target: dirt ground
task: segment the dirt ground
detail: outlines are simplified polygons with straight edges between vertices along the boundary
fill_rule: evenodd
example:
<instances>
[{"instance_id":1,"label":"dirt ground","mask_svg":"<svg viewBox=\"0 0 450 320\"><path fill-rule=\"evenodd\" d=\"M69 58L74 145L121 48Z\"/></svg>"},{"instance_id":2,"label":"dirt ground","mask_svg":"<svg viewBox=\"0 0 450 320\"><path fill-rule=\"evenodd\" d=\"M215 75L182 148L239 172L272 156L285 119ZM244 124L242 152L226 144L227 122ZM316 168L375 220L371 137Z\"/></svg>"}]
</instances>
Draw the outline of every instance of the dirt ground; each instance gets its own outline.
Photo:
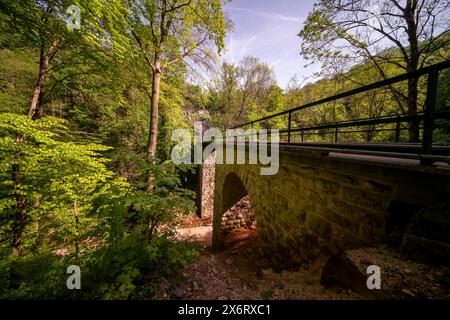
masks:
<instances>
[{"instance_id":1,"label":"dirt ground","mask_svg":"<svg viewBox=\"0 0 450 320\"><path fill-rule=\"evenodd\" d=\"M211 226L204 226L192 228L180 229L181 239L200 242L205 244L206 248L199 258L188 266L181 274L183 281L174 287L167 284L155 298L160 299L179 299L194 300L199 299L224 300L247 299L251 300L266 299L331 299L335 300L348 299L370 299L370 297L343 288L325 288L320 283L321 273L326 260L319 260L312 264L304 266L294 271L284 271L277 273L273 271L269 262L260 253L256 231L248 229L239 229L229 234L225 239L225 250L218 252L213 252L210 247L211 243ZM394 251L386 248L365 248L348 252L354 259L378 265L382 268L382 285L383 299L450 299L449 287L442 283L442 268L425 265L407 260Z\"/></svg>"}]
</instances>

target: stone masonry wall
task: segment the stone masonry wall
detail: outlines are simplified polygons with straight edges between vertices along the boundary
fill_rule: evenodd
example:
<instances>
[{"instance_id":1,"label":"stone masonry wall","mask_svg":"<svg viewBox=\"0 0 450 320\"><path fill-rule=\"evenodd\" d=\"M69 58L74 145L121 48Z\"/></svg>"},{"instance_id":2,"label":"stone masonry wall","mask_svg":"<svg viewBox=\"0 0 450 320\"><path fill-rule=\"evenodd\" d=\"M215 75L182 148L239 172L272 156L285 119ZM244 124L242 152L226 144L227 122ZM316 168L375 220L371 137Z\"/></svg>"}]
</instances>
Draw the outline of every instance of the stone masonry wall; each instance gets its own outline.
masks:
<instances>
[{"instance_id":1,"label":"stone masonry wall","mask_svg":"<svg viewBox=\"0 0 450 320\"><path fill-rule=\"evenodd\" d=\"M390 204L394 199L411 203L430 204L445 201L450 197L450 172L436 172L434 168L411 167L343 159L333 159L318 151L298 150L291 151L288 146L280 154L280 166L277 175L261 176L259 165L228 164L216 165L215 177L213 245L220 248L222 216L229 207L230 198L237 201L248 193L255 216L262 248L272 260L274 264L286 265L291 264L295 265L315 258L320 254L334 254L340 249L347 249L372 245L383 240L385 233Z\"/></svg>"},{"instance_id":2,"label":"stone masonry wall","mask_svg":"<svg viewBox=\"0 0 450 320\"><path fill-rule=\"evenodd\" d=\"M255 216L251 204L249 197L246 196L240 200L232 207L228 211L223 214L221 221L221 230L226 233L239 228L250 228L255 221Z\"/></svg>"},{"instance_id":3,"label":"stone masonry wall","mask_svg":"<svg viewBox=\"0 0 450 320\"><path fill-rule=\"evenodd\" d=\"M335 171L305 166L296 163L284 162L276 176L261 176L257 165L216 165L216 180L214 228L213 241L220 244L220 227L222 223L221 201L229 186L222 186L229 171L236 173L242 181L251 199L256 218L262 247L275 264L291 264L295 265L314 258L321 252L332 253L341 248L350 248L378 242L383 238L388 209L392 196L392 187L375 180L341 173Z\"/></svg>"},{"instance_id":4,"label":"stone masonry wall","mask_svg":"<svg viewBox=\"0 0 450 320\"><path fill-rule=\"evenodd\" d=\"M214 204L215 172L215 159L214 154L210 158L205 159L204 163L201 168L201 214L202 218L207 217L213 217Z\"/></svg>"}]
</instances>

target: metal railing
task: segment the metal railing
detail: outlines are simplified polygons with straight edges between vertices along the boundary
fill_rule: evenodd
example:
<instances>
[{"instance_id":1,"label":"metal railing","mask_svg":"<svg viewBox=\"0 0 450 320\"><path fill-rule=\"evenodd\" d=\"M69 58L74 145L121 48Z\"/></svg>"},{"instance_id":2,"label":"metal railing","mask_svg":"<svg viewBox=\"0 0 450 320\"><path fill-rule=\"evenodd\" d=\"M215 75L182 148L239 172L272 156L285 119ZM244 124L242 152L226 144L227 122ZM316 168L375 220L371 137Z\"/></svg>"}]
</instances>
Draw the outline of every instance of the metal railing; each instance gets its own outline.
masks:
<instances>
[{"instance_id":1,"label":"metal railing","mask_svg":"<svg viewBox=\"0 0 450 320\"><path fill-rule=\"evenodd\" d=\"M438 119L450 119L450 110L440 111L435 111L436 107L439 71L450 68L450 61L445 61L440 63L422 68L413 72L407 73L364 86L328 97L255 120L244 123L237 126L231 129L236 129L251 126L281 117L287 115L287 129L278 130L280 134L287 134L287 145L294 144L304 144L304 136L310 134L315 131L332 129L331 133L334 134L334 142L338 143L338 134L353 132L364 132L368 130L339 131L338 129L372 125L374 126L382 124L395 124L395 128L387 129L373 129L376 131L395 131L395 142L399 143L400 139L400 134L402 130L408 130L408 128L402 128L400 123L409 122L423 122L423 125L418 127L422 132L422 140L420 145L413 145L416 151L415 155L424 155L420 158L422 164L430 164L434 148L432 144L433 130L435 127L434 121ZM418 78L427 74L426 98L423 112L418 112L411 114L403 114L389 115L370 118L365 118L318 124L293 128L292 113L330 102L349 97L372 90L395 84L413 78ZM301 143L291 141L294 134L300 134L301 138ZM447 157L450 153L450 149L444 148ZM333 148L333 144L328 144L326 148ZM386 150L394 145L389 146L385 145ZM342 143L335 148L342 148ZM442 159L442 157L435 157L435 159ZM366 150L363 146L360 150Z\"/></svg>"}]
</instances>

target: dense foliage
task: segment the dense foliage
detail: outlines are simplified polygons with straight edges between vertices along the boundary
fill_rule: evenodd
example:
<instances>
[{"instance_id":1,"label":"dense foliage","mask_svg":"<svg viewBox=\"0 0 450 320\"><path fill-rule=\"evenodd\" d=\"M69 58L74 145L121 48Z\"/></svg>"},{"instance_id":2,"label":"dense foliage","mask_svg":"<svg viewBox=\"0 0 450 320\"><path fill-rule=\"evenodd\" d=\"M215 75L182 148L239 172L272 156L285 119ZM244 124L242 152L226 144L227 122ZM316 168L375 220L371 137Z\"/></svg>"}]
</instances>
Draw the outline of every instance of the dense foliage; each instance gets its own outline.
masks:
<instances>
[{"instance_id":1,"label":"dense foliage","mask_svg":"<svg viewBox=\"0 0 450 320\"><path fill-rule=\"evenodd\" d=\"M71 3L50 0L21 3L14 1L1 1L0 10L0 264L0 298L15 298L150 299L165 277L169 279L198 254L198 246L175 241L175 224L183 215L195 211L193 192L182 188L182 184L186 185L185 176L196 168L174 168L169 159L171 129L188 126L183 113L186 68L182 59L177 62L177 68L167 69L161 82L158 142L158 153L149 159L147 151L151 94L151 78L136 55L126 56L116 44L125 43L130 46L137 40L118 25L98 24L99 20L112 18L122 9L131 10L132 2L118 0L115 6L103 6L100 1L78 2L84 13L81 29L69 29L66 24L66 9ZM81 266L82 290L68 290L66 268L71 265ZM152 178L152 192L145 191L149 174ZM192 19L188 28L201 24L201 19ZM172 49L181 44L171 42Z\"/></svg>"}]
</instances>

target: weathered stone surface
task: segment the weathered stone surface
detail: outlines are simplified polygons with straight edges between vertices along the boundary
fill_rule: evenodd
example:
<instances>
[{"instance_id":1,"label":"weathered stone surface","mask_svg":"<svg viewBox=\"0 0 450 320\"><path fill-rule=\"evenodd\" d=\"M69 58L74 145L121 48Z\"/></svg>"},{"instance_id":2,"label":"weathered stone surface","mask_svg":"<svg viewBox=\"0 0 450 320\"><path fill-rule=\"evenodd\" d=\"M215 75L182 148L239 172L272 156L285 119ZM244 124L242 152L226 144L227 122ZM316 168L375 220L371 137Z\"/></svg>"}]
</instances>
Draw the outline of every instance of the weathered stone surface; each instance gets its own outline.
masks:
<instances>
[{"instance_id":1,"label":"weathered stone surface","mask_svg":"<svg viewBox=\"0 0 450 320\"><path fill-rule=\"evenodd\" d=\"M331 239L332 237L332 229L331 224L327 221L323 219L318 216L310 215L307 220L307 224L311 229L314 232L321 237L325 239Z\"/></svg>"},{"instance_id":2,"label":"weathered stone surface","mask_svg":"<svg viewBox=\"0 0 450 320\"><path fill-rule=\"evenodd\" d=\"M368 291L366 284L366 277L360 265L353 260L343 252L340 252L333 256L328 260L323 269L320 282L324 287L340 287L346 289L350 289L358 293L367 293Z\"/></svg>"},{"instance_id":3,"label":"weathered stone surface","mask_svg":"<svg viewBox=\"0 0 450 320\"><path fill-rule=\"evenodd\" d=\"M276 176L268 178L260 175L258 166L249 166L219 165L216 169L216 184L215 203L220 204L225 199L223 193L226 189L236 187L223 185L228 172L232 172L244 181L248 181L244 188L249 194L252 207L256 218L262 241L266 243L264 247L271 254L281 258L273 258L277 261L288 255L290 260L299 261L325 249L332 252L338 248L345 248L350 244L358 242L363 243L382 240L383 231L378 228L373 229L379 233L366 238L368 232L360 234L361 225L367 224L367 228L362 230L371 230L371 224L376 220L378 226L385 220L386 210L382 211L378 210L369 211L364 208L372 204L385 209L388 200L385 194L380 194L378 199L374 192L368 198L366 192L362 189L363 181L358 181L358 177L351 176L343 182L362 187L360 189L350 188L338 181L331 181L331 177L344 177L343 173L333 172L328 170L323 174L319 169L309 170L303 167L299 169L295 164L288 164L285 170L281 170ZM236 217L231 217L229 212L223 214L218 207L216 212L221 217L218 221L222 232L227 232L238 226L242 226L242 221L236 224ZM380 218L368 219L361 219L369 212ZM349 199L343 195L347 188L353 192ZM303 174L295 177L295 172ZM250 179L244 177L255 177L258 179ZM220 239L220 235L216 235L216 239ZM293 253L299 257L292 257ZM347 202L351 200L358 203Z\"/></svg>"},{"instance_id":4,"label":"weathered stone surface","mask_svg":"<svg viewBox=\"0 0 450 320\"><path fill-rule=\"evenodd\" d=\"M404 200L405 195L411 194L410 201L433 201L436 197L441 198L450 197L450 175L435 174L432 170L422 171L404 167L394 168L385 165L369 164L365 163L359 164L354 161L331 159L306 150L302 155L291 152L281 153L279 172L273 176L261 176L259 165L238 165L224 164L216 165L215 172L214 213L214 243L216 247L220 246L221 234L225 231L236 226L247 225L239 215L232 217L225 213L229 208L232 201L236 202L248 194L251 204L253 214L256 219L262 246L269 255L274 255L273 261L302 261L310 258L320 252L336 252L336 250L373 245L383 240L391 202L399 197ZM414 183L416 174L421 180L421 184ZM414 197L420 188L421 198Z\"/></svg>"},{"instance_id":5,"label":"weathered stone surface","mask_svg":"<svg viewBox=\"0 0 450 320\"><path fill-rule=\"evenodd\" d=\"M363 179L362 181L362 185L363 189L369 192L385 194L387 195L391 194L392 190L392 186L384 184L381 183L373 180L367 180Z\"/></svg>"},{"instance_id":6,"label":"weathered stone surface","mask_svg":"<svg viewBox=\"0 0 450 320\"><path fill-rule=\"evenodd\" d=\"M206 159L204 164L202 165L201 172L202 173L201 180L201 213L202 217L213 217L214 207L214 190L215 182L214 184L215 176L215 157L211 156L210 158Z\"/></svg>"},{"instance_id":7,"label":"weathered stone surface","mask_svg":"<svg viewBox=\"0 0 450 320\"><path fill-rule=\"evenodd\" d=\"M255 216L251 204L249 197L245 196L240 200L222 216L221 223L221 230L226 233L230 232L238 228L249 228L255 221Z\"/></svg>"}]
</instances>

